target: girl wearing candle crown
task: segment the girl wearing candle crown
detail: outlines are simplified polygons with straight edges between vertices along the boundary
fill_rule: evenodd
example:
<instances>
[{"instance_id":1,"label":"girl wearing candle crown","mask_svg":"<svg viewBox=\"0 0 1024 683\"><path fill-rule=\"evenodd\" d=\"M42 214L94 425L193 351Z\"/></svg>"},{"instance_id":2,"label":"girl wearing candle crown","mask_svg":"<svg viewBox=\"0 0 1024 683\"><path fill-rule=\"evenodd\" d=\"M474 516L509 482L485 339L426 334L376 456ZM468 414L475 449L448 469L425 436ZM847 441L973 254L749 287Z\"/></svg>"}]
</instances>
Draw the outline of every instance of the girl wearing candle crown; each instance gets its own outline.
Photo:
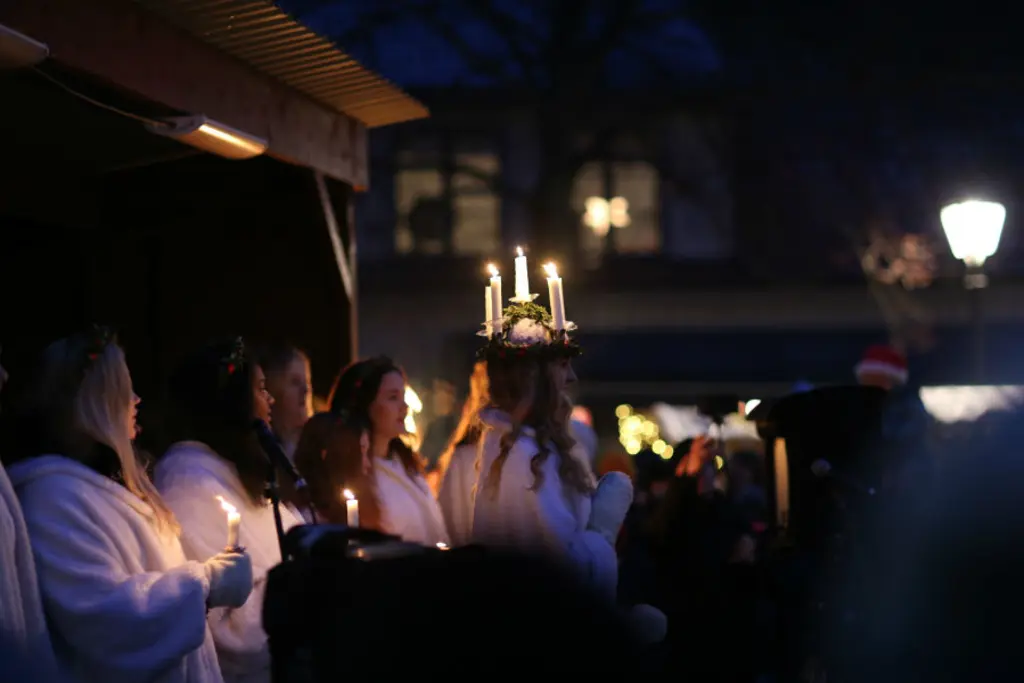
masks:
<instances>
[{"instance_id":1,"label":"girl wearing candle crown","mask_svg":"<svg viewBox=\"0 0 1024 683\"><path fill-rule=\"evenodd\" d=\"M157 464L154 481L181 523L183 545L190 558L203 559L221 551L229 542L229 532L236 527L238 542L252 558L255 587L249 600L235 609L210 611L209 620L226 683L269 683L271 677L268 640L262 625L262 608L267 572L281 561L273 510L265 495L268 461L252 428L255 419L270 423L273 399L267 392L262 368L252 360L240 337L210 344L188 354L171 375L169 386L170 407L169 428L175 442ZM281 516L285 531L302 522L300 515L287 503L288 493L282 486ZM286 474L278 472L278 481L287 482ZM238 517L231 519L230 510L234 509Z\"/></svg>"},{"instance_id":2,"label":"girl wearing candle crown","mask_svg":"<svg viewBox=\"0 0 1024 683\"><path fill-rule=\"evenodd\" d=\"M28 527L47 621L59 658L73 680L112 683L154 681L165 683L220 683L222 678L206 616L208 607L240 607L252 589L251 559L244 553L215 552L202 562L188 561L179 540L179 521L149 480L132 447L139 396L135 396L124 354L109 331L98 328L54 343L44 353L41 373L32 395L18 416L20 452L6 452L20 459L8 468Z\"/></svg>"},{"instance_id":3,"label":"girl wearing candle crown","mask_svg":"<svg viewBox=\"0 0 1024 683\"><path fill-rule=\"evenodd\" d=\"M632 484L627 476L613 472L596 484L589 464L569 436L571 405L565 387L576 380L570 359L579 353L579 347L568 337L561 295L561 281L550 287L560 319L555 322L545 309L533 303L525 272L517 272L515 304L485 323L489 339L479 355L487 364L492 407L480 414L487 428L482 441L473 524L473 540L481 544L548 555L565 563L602 596L613 601L617 582L616 537L632 500ZM488 307L490 313L500 312L500 293ZM500 292L500 281L492 277L488 293ZM525 257L520 254L515 265L525 271Z\"/></svg>"}]
</instances>

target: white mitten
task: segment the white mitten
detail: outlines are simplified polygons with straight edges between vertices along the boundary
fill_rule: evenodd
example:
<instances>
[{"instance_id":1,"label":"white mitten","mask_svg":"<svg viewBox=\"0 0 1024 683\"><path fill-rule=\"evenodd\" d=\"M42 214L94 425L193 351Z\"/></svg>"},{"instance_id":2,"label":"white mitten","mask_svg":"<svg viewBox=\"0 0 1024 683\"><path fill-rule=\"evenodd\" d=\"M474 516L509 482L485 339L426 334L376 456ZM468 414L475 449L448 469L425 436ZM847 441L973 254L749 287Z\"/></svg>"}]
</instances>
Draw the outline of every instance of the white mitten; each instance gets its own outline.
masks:
<instances>
[{"instance_id":1,"label":"white mitten","mask_svg":"<svg viewBox=\"0 0 1024 683\"><path fill-rule=\"evenodd\" d=\"M210 608L223 607L239 608L245 604L253 587L253 573L250 555L244 552L222 552L208 559L203 565L209 579L210 587L207 603Z\"/></svg>"},{"instance_id":2,"label":"white mitten","mask_svg":"<svg viewBox=\"0 0 1024 683\"><path fill-rule=\"evenodd\" d=\"M588 528L601 534L610 544L614 546L620 530L633 499L633 487L631 479L625 474L620 472L611 472L602 477L592 498L592 507Z\"/></svg>"}]
</instances>

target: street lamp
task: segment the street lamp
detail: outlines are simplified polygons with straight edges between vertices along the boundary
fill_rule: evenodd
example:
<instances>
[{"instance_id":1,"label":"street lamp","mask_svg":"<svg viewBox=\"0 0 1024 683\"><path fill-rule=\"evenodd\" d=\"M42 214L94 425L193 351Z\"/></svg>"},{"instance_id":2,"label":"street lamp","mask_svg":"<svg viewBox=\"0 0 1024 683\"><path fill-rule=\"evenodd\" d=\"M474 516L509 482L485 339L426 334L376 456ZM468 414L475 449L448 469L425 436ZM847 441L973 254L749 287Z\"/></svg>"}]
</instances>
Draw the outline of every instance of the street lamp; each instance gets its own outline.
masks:
<instances>
[{"instance_id":1,"label":"street lamp","mask_svg":"<svg viewBox=\"0 0 1024 683\"><path fill-rule=\"evenodd\" d=\"M968 200L946 206L941 210L940 219L954 257L964 262L967 268L964 280L965 287L972 292L972 311L974 322L975 360L978 383L983 382L985 374L984 351L984 327L980 293L988 285L988 280L982 269L986 260L996 253L1004 226L1006 211L1002 204L988 201Z\"/></svg>"}]
</instances>

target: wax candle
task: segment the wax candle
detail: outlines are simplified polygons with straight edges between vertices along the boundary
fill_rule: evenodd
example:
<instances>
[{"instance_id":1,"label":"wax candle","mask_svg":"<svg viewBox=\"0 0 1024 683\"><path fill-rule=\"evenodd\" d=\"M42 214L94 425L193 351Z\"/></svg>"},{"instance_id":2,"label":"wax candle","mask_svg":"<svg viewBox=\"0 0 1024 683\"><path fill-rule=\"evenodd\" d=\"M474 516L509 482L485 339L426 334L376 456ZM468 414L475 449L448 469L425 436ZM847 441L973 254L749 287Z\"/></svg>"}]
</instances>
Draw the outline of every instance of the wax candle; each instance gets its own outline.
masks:
<instances>
[{"instance_id":1,"label":"wax candle","mask_svg":"<svg viewBox=\"0 0 1024 683\"><path fill-rule=\"evenodd\" d=\"M550 304L554 327L558 331L564 331L566 326L566 320L562 280L557 273L557 269L554 263L549 263L544 265L547 276Z\"/></svg>"},{"instance_id":2,"label":"wax candle","mask_svg":"<svg viewBox=\"0 0 1024 683\"><path fill-rule=\"evenodd\" d=\"M515 298L517 301L524 302L531 299L529 283L527 260L521 247L517 247L517 256L515 260Z\"/></svg>"},{"instance_id":3,"label":"wax candle","mask_svg":"<svg viewBox=\"0 0 1024 683\"><path fill-rule=\"evenodd\" d=\"M359 528L359 508L358 501L349 489L343 489L343 495L346 503L347 523L349 527L355 528Z\"/></svg>"},{"instance_id":4,"label":"wax candle","mask_svg":"<svg viewBox=\"0 0 1024 683\"><path fill-rule=\"evenodd\" d=\"M220 496L216 496L222 508L226 513L227 517L228 533L226 547L229 551L239 547L239 537L240 515L235 507Z\"/></svg>"},{"instance_id":5,"label":"wax candle","mask_svg":"<svg viewBox=\"0 0 1024 683\"><path fill-rule=\"evenodd\" d=\"M503 309L502 282L498 269L494 264L489 264L488 269L491 277L489 288L490 304L488 310L488 319L493 323L488 332L493 336L495 334L501 334L503 329L502 321Z\"/></svg>"},{"instance_id":6,"label":"wax candle","mask_svg":"<svg viewBox=\"0 0 1024 683\"><path fill-rule=\"evenodd\" d=\"M488 336L489 337L493 335L493 323L491 322L493 319L493 303L491 297L491 286L487 285L485 288L485 329Z\"/></svg>"}]
</instances>

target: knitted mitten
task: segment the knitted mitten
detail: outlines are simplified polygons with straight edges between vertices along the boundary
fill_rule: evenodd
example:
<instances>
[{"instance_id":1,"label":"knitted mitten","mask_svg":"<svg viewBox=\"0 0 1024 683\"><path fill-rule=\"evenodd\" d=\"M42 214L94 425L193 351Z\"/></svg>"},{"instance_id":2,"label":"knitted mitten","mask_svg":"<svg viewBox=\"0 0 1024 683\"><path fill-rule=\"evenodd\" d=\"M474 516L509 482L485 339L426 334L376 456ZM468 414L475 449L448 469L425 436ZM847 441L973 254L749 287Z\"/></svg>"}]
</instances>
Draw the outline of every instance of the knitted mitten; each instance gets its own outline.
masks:
<instances>
[{"instance_id":1,"label":"knitted mitten","mask_svg":"<svg viewBox=\"0 0 1024 683\"><path fill-rule=\"evenodd\" d=\"M612 472L605 475L599 480L597 488L592 498L592 507L588 528L601 534L610 544L614 546L625 517L632 503L633 495L633 488L631 479L625 474L620 472Z\"/></svg>"}]
</instances>

